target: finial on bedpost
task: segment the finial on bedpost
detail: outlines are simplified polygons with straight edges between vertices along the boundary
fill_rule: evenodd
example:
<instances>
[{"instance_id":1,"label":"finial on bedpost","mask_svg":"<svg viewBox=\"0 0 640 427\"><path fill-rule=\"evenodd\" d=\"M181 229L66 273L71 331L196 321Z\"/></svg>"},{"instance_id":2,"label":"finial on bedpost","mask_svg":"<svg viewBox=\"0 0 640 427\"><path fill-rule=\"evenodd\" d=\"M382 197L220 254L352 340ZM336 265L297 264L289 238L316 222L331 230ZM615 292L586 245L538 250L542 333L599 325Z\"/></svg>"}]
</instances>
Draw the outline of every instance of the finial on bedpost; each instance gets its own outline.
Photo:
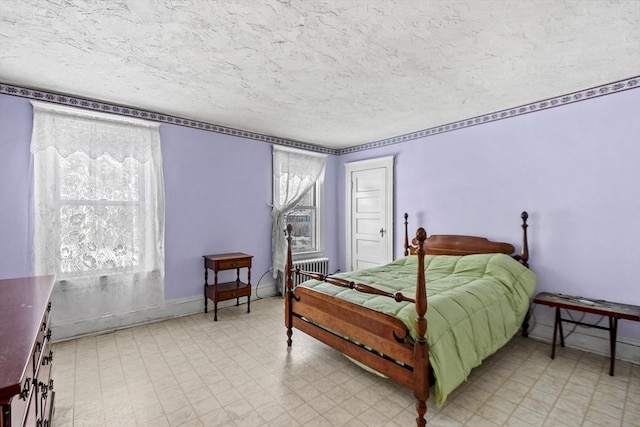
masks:
<instances>
[{"instance_id":1,"label":"finial on bedpost","mask_svg":"<svg viewBox=\"0 0 640 427\"><path fill-rule=\"evenodd\" d=\"M408 230L408 213L404 213L404 227L405 231L404 238L404 256L408 256L409 255L409 251Z\"/></svg>"},{"instance_id":2,"label":"finial on bedpost","mask_svg":"<svg viewBox=\"0 0 640 427\"><path fill-rule=\"evenodd\" d=\"M285 325L287 328L287 344L290 348L292 344L292 317L293 291L292 287L293 283L292 278L292 269L293 265L292 260L292 256L291 243L292 239L291 235L292 229L292 224L287 224L286 230L287 238L286 236L287 244L287 257L284 278L286 286L285 289Z\"/></svg>"},{"instance_id":3,"label":"finial on bedpost","mask_svg":"<svg viewBox=\"0 0 640 427\"><path fill-rule=\"evenodd\" d=\"M415 306L417 315L416 324L417 335L414 347L414 381L414 396L417 400L416 405L416 410L418 415L416 419L417 426L426 426L426 421L425 416L427 409L426 402L429 396L429 374L427 364L423 362L428 359L428 344L426 340L427 326L427 321L425 317L427 309L427 298L424 265L424 259L425 253L424 244L427 237L427 234L424 228L420 227L417 231L416 238L418 245L416 253L418 262L417 267L417 276Z\"/></svg>"},{"instance_id":4,"label":"finial on bedpost","mask_svg":"<svg viewBox=\"0 0 640 427\"><path fill-rule=\"evenodd\" d=\"M527 221L529 216L527 212L523 211L521 214L522 224L521 226L523 230L523 238L522 247L521 251L520 256L521 263L527 267L529 267L528 262L529 256L528 241L527 230L528 226Z\"/></svg>"}]
</instances>

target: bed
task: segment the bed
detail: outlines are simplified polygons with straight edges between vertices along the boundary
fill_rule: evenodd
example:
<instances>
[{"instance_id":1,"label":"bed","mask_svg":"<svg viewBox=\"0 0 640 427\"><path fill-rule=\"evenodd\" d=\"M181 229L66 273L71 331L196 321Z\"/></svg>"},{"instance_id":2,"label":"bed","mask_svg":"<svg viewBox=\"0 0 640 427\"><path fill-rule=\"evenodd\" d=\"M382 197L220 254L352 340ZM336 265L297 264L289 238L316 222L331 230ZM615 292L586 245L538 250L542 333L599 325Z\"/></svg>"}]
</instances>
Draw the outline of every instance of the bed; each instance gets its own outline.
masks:
<instances>
[{"instance_id":1,"label":"bed","mask_svg":"<svg viewBox=\"0 0 640 427\"><path fill-rule=\"evenodd\" d=\"M286 275L285 321L288 347L292 346L293 328L297 329L329 345L360 364L411 389L416 400L416 425L424 427L430 384L434 384L437 404L441 405L452 390L466 379L472 368L504 345L521 329L523 336L527 335L529 306L535 287L535 275L528 269L527 212L522 212L522 250L514 256L515 248L510 243L492 242L482 237L451 235L428 235L421 226L410 243L408 231L408 214L404 216L404 256L384 266L330 276L293 268L291 249L291 225L287 226L288 241ZM292 274L300 274L312 279L293 287Z\"/></svg>"}]
</instances>

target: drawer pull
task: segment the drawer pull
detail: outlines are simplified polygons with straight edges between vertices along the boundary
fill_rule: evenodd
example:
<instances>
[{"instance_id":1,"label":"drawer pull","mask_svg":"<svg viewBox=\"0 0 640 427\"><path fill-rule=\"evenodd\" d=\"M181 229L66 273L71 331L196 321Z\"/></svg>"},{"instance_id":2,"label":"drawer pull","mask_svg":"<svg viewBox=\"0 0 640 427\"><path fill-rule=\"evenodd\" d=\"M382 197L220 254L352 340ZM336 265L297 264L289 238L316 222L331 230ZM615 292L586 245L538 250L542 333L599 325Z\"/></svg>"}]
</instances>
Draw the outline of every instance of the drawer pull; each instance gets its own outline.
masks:
<instances>
[{"instance_id":1,"label":"drawer pull","mask_svg":"<svg viewBox=\"0 0 640 427\"><path fill-rule=\"evenodd\" d=\"M28 377L23 386L23 388L20 394L20 399L24 400L28 397L30 389L31 381L30 377L29 379Z\"/></svg>"},{"instance_id":2,"label":"drawer pull","mask_svg":"<svg viewBox=\"0 0 640 427\"><path fill-rule=\"evenodd\" d=\"M237 266L237 262L233 262L231 265L232 267L236 267Z\"/></svg>"},{"instance_id":3,"label":"drawer pull","mask_svg":"<svg viewBox=\"0 0 640 427\"><path fill-rule=\"evenodd\" d=\"M52 350L50 350L48 356L45 356L44 355L42 364L45 365L46 365L52 362L53 356L53 354Z\"/></svg>"},{"instance_id":4,"label":"drawer pull","mask_svg":"<svg viewBox=\"0 0 640 427\"><path fill-rule=\"evenodd\" d=\"M47 312L50 312L51 310L51 302L50 300L47 306Z\"/></svg>"},{"instance_id":5,"label":"drawer pull","mask_svg":"<svg viewBox=\"0 0 640 427\"><path fill-rule=\"evenodd\" d=\"M49 389L47 384L41 382L39 383L41 395L41 402L42 402L46 401ZM41 405L44 406L44 405L45 404Z\"/></svg>"}]
</instances>

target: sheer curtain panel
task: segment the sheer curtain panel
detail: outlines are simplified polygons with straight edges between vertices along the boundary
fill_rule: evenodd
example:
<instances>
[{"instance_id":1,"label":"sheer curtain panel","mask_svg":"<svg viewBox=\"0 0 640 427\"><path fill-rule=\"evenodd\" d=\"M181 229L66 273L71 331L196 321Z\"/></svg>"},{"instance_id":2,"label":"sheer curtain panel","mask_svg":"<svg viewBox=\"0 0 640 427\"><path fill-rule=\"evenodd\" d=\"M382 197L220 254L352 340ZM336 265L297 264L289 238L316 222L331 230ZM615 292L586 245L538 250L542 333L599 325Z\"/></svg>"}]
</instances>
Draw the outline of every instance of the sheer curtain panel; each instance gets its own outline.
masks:
<instances>
[{"instance_id":1,"label":"sheer curtain panel","mask_svg":"<svg viewBox=\"0 0 640 427\"><path fill-rule=\"evenodd\" d=\"M277 278L277 271L284 271L286 260L286 238L284 232L286 226L284 219L287 212L298 203L301 199L324 174L327 159L326 155L276 146L273 146L273 178L274 184L272 218L272 245L273 277Z\"/></svg>"},{"instance_id":2,"label":"sheer curtain panel","mask_svg":"<svg viewBox=\"0 0 640 427\"><path fill-rule=\"evenodd\" d=\"M164 193L159 131L159 125L149 122L33 101L34 120L31 146L34 168L34 242L36 274L57 274L52 300L56 308L52 320L56 339L128 325L132 314L164 305Z\"/></svg>"}]
</instances>

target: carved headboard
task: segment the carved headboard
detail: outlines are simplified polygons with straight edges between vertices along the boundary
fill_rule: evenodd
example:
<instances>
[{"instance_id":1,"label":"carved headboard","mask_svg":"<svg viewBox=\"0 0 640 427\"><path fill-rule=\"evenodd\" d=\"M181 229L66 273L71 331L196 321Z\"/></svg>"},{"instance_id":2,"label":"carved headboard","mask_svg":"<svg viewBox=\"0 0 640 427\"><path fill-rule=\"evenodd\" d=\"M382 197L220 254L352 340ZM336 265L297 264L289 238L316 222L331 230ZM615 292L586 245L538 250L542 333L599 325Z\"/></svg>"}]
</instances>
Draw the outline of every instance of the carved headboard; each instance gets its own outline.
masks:
<instances>
[{"instance_id":1,"label":"carved headboard","mask_svg":"<svg viewBox=\"0 0 640 427\"><path fill-rule=\"evenodd\" d=\"M487 253L502 253L510 255L524 265L528 267L528 261L529 257L527 233L527 226L528 213L524 210L521 215L522 222L521 226L523 230L523 241L521 253L514 255L515 248L512 244L504 242L494 242L482 237L459 235L431 235L426 238L424 245L426 254L435 255L465 255ZM414 237L409 245L408 230L408 214L404 213L405 225L404 255L415 254L417 247L417 242Z\"/></svg>"}]
</instances>

